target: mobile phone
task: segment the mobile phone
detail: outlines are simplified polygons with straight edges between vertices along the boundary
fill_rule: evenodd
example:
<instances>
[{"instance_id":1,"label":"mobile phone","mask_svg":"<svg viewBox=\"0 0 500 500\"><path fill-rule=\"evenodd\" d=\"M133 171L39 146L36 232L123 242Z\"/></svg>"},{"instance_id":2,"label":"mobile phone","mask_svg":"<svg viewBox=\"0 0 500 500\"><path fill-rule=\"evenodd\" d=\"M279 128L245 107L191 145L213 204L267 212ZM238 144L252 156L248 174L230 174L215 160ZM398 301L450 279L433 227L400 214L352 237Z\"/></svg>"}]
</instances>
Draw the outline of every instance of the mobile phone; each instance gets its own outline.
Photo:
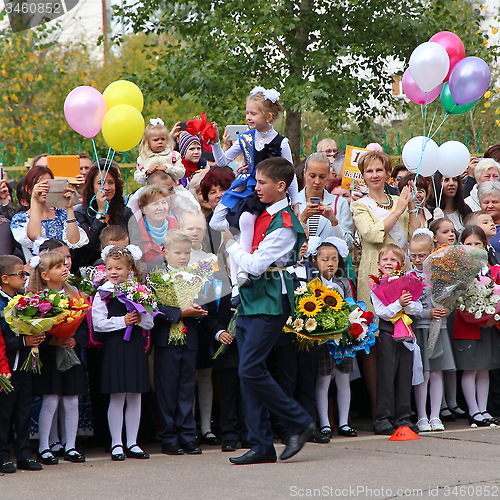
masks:
<instances>
[{"instance_id":1,"label":"mobile phone","mask_svg":"<svg viewBox=\"0 0 500 500\"><path fill-rule=\"evenodd\" d=\"M228 140L233 141L237 140L239 134L240 134L247 131L249 126L245 125L228 125L227 124L226 129L229 135Z\"/></svg>"},{"instance_id":2,"label":"mobile phone","mask_svg":"<svg viewBox=\"0 0 500 500\"><path fill-rule=\"evenodd\" d=\"M187 127L187 123L185 122L181 122L179 125L181 131L185 131Z\"/></svg>"},{"instance_id":3,"label":"mobile phone","mask_svg":"<svg viewBox=\"0 0 500 500\"><path fill-rule=\"evenodd\" d=\"M312 204L317 204L318 206L321 202L321 201L319 197L312 197L311 196L310 201Z\"/></svg>"},{"instance_id":4,"label":"mobile phone","mask_svg":"<svg viewBox=\"0 0 500 500\"><path fill-rule=\"evenodd\" d=\"M48 207L63 208L67 208L68 202L64 197L65 191L68 186L68 181L65 179L49 179L48 181L49 189L46 200L46 204Z\"/></svg>"}]
</instances>

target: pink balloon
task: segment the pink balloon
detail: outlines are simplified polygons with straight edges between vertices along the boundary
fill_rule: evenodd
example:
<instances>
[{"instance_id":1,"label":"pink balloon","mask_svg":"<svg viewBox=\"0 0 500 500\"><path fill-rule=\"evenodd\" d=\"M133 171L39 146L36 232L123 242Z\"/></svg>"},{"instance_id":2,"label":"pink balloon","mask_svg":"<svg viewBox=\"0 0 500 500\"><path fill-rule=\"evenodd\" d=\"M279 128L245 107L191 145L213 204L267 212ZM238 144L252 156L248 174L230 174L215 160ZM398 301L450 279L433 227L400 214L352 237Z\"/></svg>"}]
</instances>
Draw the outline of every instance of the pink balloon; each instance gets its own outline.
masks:
<instances>
[{"instance_id":1,"label":"pink balloon","mask_svg":"<svg viewBox=\"0 0 500 500\"><path fill-rule=\"evenodd\" d=\"M417 104L428 104L434 101L440 94L442 84L427 93L423 92L414 81L408 68L405 72L402 78L402 85L403 91L408 98L413 102Z\"/></svg>"},{"instance_id":2,"label":"pink balloon","mask_svg":"<svg viewBox=\"0 0 500 500\"><path fill-rule=\"evenodd\" d=\"M450 60L450 68L448 73L444 81L448 81L451 72L456 63L465 57L465 49L463 43L459 37L453 33L448 31L443 31L437 33L431 37L429 41L435 42L441 45L445 49L449 56Z\"/></svg>"},{"instance_id":3,"label":"pink balloon","mask_svg":"<svg viewBox=\"0 0 500 500\"><path fill-rule=\"evenodd\" d=\"M91 138L95 137L101 129L104 116L107 111L107 105L103 96L99 91L89 86L81 86L72 90L65 99L64 108L64 113L67 121L71 128L84 137Z\"/></svg>"}]
</instances>

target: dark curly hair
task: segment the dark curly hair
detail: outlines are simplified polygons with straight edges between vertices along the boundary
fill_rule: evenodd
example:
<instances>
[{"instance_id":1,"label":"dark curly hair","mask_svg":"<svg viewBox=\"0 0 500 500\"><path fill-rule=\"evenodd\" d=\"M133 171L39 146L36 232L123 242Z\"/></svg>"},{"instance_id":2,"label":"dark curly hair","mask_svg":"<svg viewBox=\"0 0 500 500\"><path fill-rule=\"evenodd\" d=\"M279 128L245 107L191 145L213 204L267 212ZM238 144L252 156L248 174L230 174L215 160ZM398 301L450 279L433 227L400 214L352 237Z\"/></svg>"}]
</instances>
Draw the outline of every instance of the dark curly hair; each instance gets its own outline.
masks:
<instances>
[{"instance_id":1,"label":"dark curly hair","mask_svg":"<svg viewBox=\"0 0 500 500\"><path fill-rule=\"evenodd\" d=\"M125 221L123 214L124 203L123 196L123 189L124 183L117 163L113 161L107 174L113 177L115 184L115 194L109 203L108 213L110 217L109 224L118 225L123 225ZM97 211L97 203L94 197L94 181L96 176L100 175L100 170L104 170L106 163L106 159L99 159L99 166L95 162L88 172L84 183L82 205L85 209L91 207Z\"/></svg>"}]
</instances>

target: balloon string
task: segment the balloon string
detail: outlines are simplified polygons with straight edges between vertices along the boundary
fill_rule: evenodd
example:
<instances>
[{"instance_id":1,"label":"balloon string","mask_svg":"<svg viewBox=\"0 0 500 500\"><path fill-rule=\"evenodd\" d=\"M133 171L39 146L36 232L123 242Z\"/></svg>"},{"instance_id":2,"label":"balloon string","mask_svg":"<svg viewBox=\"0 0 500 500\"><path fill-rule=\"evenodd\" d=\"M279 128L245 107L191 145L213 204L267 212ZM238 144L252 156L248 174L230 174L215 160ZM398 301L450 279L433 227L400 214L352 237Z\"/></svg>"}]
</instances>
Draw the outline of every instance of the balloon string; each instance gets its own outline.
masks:
<instances>
[{"instance_id":1,"label":"balloon string","mask_svg":"<svg viewBox=\"0 0 500 500\"><path fill-rule=\"evenodd\" d=\"M103 186L105 182L114 158L116 151L111 148L109 148L102 170L99 161L97 163L98 169L100 176L100 186L99 191L103 190ZM108 213L109 207L109 201L105 199L105 207L103 212L100 212L92 207L93 200L96 200L96 195L94 195L91 200L87 211L88 215L92 217L91 213L99 214L104 215Z\"/></svg>"},{"instance_id":2,"label":"balloon string","mask_svg":"<svg viewBox=\"0 0 500 500\"><path fill-rule=\"evenodd\" d=\"M445 113L445 115L443 119L437 128L434 132L430 137L431 138L433 138L436 134L447 119L449 117L449 113Z\"/></svg>"},{"instance_id":3,"label":"balloon string","mask_svg":"<svg viewBox=\"0 0 500 500\"><path fill-rule=\"evenodd\" d=\"M429 133L430 133L434 124L435 118L436 118L438 109L436 108L432 119L431 124L429 128Z\"/></svg>"},{"instance_id":4,"label":"balloon string","mask_svg":"<svg viewBox=\"0 0 500 500\"><path fill-rule=\"evenodd\" d=\"M94 138L92 138L93 152L94 150L96 164L99 165L99 159L98 155Z\"/></svg>"}]
</instances>

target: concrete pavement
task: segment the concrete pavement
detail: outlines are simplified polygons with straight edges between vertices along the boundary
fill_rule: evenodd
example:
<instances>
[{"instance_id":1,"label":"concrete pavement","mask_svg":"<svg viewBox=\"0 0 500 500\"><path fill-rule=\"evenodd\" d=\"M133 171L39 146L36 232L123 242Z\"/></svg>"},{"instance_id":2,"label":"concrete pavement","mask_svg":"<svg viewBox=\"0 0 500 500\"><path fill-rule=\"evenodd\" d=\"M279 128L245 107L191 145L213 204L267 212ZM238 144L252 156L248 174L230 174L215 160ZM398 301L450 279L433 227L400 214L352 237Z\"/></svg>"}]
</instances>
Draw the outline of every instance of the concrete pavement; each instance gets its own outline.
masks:
<instances>
[{"instance_id":1,"label":"concrete pavement","mask_svg":"<svg viewBox=\"0 0 500 500\"><path fill-rule=\"evenodd\" d=\"M42 472L19 471L14 474L0 476L0 500L63 499L177 499L285 500L297 498L327 499L332 498L389 499L438 498L465 499L500 498L500 428L485 428L469 429L464 421L447 424L447 431L421 434L419 440L400 442L388 441L387 436L375 436L370 432L362 430L357 438L334 437L330 444L307 444L297 456L285 462L247 466L233 466L228 461L228 457L241 455L240 450L235 453L221 453L218 447L204 447L203 455L172 457L159 453L159 444L145 447L153 456L148 460L127 459L124 463L113 462L99 449L87 449L87 463L73 464L61 461L58 466L46 466ZM279 454L284 445L276 444Z\"/></svg>"}]
</instances>

